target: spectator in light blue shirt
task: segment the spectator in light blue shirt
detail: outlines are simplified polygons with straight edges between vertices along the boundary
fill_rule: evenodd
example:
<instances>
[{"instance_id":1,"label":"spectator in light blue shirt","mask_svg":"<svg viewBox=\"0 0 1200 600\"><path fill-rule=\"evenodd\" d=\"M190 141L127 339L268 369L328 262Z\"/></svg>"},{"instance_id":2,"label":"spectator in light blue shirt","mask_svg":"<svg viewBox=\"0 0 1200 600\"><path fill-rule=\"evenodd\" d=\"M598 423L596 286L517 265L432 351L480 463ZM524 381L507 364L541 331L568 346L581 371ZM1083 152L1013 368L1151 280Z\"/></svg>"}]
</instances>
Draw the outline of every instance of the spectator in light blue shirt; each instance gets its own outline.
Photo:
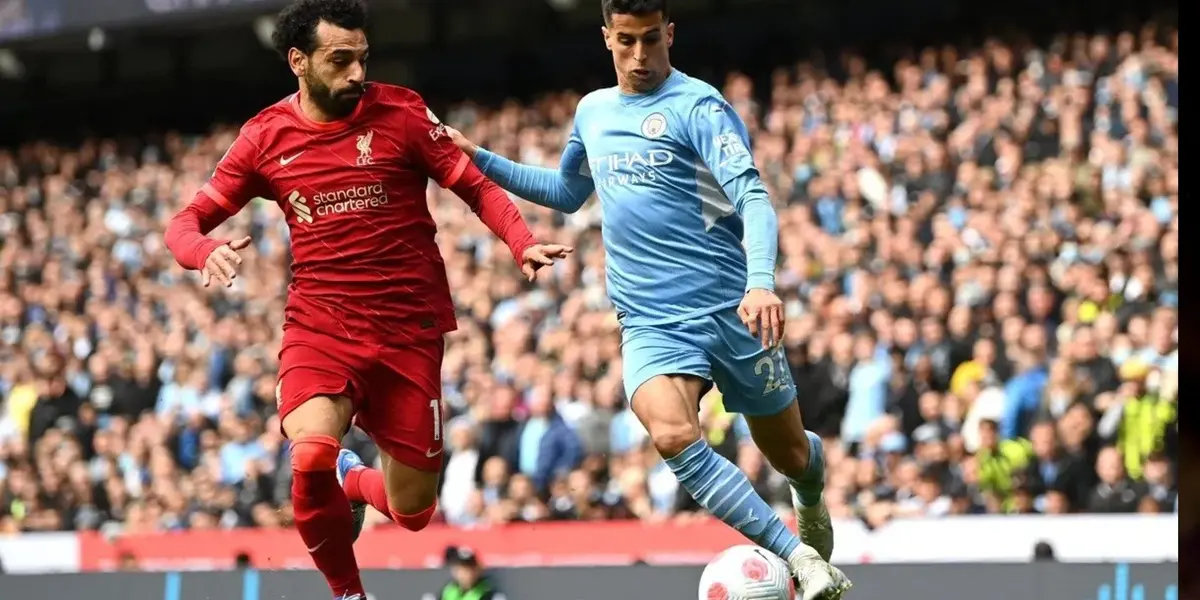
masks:
<instances>
[{"instance_id":1,"label":"spectator in light blue shirt","mask_svg":"<svg viewBox=\"0 0 1200 600\"><path fill-rule=\"evenodd\" d=\"M155 412L161 418L171 418L177 421L185 421L192 415L203 412L203 390L193 385L192 381L196 379L191 369L180 364L174 371L173 380L162 387L156 405ZM205 375L201 372L198 377Z\"/></svg>"},{"instance_id":2,"label":"spectator in light blue shirt","mask_svg":"<svg viewBox=\"0 0 1200 600\"><path fill-rule=\"evenodd\" d=\"M889 379L891 375L891 362L886 350L879 347L874 336L868 332L858 336L854 345L856 363L849 374L849 398L842 426L842 440L847 443L858 443L862 441L869 427L885 414Z\"/></svg>"},{"instance_id":3,"label":"spectator in light blue shirt","mask_svg":"<svg viewBox=\"0 0 1200 600\"><path fill-rule=\"evenodd\" d=\"M231 420L229 424L232 440L224 444L220 451L221 479L223 484L232 485L240 482L245 478L248 464L253 461L258 461L267 458L267 451L260 442L252 436L250 429L243 420Z\"/></svg>"},{"instance_id":4,"label":"spectator in light blue shirt","mask_svg":"<svg viewBox=\"0 0 1200 600\"><path fill-rule=\"evenodd\" d=\"M1001 424L1001 431L1003 438L1008 439L1027 436L1033 421L1041 405L1043 393L1048 383L1048 372L1040 356L1031 351L1022 349L1016 352L1017 366L1019 374L1010 379L1005 386L1005 397L1004 412Z\"/></svg>"},{"instance_id":5,"label":"spectator in light blue shirt","mask_svg":"<svg viewBox=\"0 0 1200 600\"><path fill-rule=\"evenodd\" d=\"M623 455L640 448L648 435L644 427L638 420L632 410L627 407L613 416L610 426L610 448L613 455Z\"/></svg>"}]
</instances>

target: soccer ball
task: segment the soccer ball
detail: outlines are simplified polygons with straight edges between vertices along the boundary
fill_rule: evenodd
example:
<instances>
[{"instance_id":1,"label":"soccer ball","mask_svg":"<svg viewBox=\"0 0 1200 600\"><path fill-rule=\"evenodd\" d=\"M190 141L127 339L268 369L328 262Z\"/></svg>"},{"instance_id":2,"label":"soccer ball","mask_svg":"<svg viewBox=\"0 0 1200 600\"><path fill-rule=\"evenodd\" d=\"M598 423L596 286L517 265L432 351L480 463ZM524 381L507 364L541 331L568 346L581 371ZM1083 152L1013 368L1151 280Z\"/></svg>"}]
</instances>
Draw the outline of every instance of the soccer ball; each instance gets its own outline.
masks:
<instances>
[{"instance_id":1,"label":"soccer ball","mask_svg":"<svg viewBox=\"0 0 1200 600\"><path fill-rule=\"evenodd\" d=\"M708 563L700 579L698 600L794 600L795 594L789 566L786 562L762 548L751 545L739 545L727 549Z\"/></svg>"}]
</instances>

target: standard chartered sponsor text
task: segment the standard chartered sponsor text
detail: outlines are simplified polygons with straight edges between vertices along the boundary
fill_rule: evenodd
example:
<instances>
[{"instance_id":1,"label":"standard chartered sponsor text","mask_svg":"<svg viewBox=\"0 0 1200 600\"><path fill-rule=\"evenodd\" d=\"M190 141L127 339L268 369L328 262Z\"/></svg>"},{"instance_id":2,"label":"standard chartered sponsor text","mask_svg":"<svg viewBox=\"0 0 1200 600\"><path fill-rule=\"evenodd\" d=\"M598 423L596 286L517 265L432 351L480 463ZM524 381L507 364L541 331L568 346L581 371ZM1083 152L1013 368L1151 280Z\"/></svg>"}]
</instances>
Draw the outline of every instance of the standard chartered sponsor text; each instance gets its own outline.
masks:
<instances>
[{"instance_id":1,"label":"standard chartered sponsor text","mask_svg":"<svg viewBox=\"0 0 1200 600\"><path fill-rule=\"evenodd\" d=\"M346 213L371 208L376 208L388 204L388 197L381 183L377 183L354 186L332 192L324 192L315 194L312 199L317 217Z\"/></svg>"}]
</instances>

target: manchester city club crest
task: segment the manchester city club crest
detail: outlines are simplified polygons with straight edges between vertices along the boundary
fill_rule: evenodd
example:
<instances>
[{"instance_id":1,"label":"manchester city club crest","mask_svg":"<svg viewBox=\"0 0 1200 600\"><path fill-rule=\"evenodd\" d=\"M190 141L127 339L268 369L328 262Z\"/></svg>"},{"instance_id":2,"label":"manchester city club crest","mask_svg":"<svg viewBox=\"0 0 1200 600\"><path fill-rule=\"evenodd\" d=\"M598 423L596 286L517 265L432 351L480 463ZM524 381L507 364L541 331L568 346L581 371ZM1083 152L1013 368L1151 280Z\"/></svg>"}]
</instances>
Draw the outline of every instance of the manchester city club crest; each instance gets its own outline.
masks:
<instances>
[{"instance_id":1,"label":"manchester city club crest","mask_svg":"<svg viewBox=\"0 0 1200 600\"><path fill-rule=\"evenodd\" d=\"M656 112L646 117L641 126L641 132L646 138L653 139L658 138L665 134L667 127L667 122L665 116L661 113Z\"/></svg>"}]
</instances>

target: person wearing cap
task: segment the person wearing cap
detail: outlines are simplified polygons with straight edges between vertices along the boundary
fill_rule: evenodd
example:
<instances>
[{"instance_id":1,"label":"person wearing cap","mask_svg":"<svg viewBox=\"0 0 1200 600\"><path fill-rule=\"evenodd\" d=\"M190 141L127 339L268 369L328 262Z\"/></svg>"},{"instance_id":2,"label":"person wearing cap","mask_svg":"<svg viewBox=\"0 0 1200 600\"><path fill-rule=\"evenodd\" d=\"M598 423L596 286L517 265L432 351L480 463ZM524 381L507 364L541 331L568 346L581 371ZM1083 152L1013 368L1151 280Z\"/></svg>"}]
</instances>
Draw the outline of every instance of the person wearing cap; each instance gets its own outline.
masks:
<instances>
[{"instance_id":1,"label":"person wearing cap","mask_svg":"<svg viewBox=\"0 0 1200 600\"><path fill-rule=\"evenodd\" d=\"M505 596L496 589L492 581L485 575L473 550L469 548L451 546L446 549L446 563L451 572L451 580L443 587L437 600L506 600Z\"/></svg>"}]
</instances>

